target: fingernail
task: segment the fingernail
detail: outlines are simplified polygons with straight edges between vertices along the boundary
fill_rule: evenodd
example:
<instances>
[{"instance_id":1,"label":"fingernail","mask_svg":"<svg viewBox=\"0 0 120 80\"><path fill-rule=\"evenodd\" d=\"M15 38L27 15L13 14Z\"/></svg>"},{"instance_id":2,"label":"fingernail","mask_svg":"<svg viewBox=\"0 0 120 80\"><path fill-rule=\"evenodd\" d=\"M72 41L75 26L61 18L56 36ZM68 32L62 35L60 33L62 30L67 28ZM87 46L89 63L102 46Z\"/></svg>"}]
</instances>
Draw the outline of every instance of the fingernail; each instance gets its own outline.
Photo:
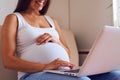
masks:
<instances>
[{"instance_id":1,"label":"fingernail","mask_svg":"<svg viewBox=\"0 0 120 80\"><path fill-rule=\"evenodd\" d=\"M35 43L38 45L40 45L40 43Z\"/></svg>"}]
</instances>

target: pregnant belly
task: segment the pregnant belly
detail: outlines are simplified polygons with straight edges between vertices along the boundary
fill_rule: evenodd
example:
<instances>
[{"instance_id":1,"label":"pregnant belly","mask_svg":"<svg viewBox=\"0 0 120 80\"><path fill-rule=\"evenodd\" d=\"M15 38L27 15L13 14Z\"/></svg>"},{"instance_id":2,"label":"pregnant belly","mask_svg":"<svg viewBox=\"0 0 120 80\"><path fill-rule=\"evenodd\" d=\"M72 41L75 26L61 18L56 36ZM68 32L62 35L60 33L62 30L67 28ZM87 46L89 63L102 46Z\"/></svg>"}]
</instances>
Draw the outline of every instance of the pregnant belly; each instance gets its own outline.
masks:
<instances>
[{"instance_id":1,"label":"pregnant belly","mask_svg":"<svg viewBox=\"0 0 120 80\"><path fill-rule=\"evenodd\" d=\"M59 58L66 61L69 61L69 58L67 53L64 48L59 45L60 44L52 43L47 43L43 45L40 45L34 44L25 49L24 49L23 53L22 53L20 58L24 60L33 62L44 63L46 64L51 62L56 59Z\"/></svg>"}]
</instances>

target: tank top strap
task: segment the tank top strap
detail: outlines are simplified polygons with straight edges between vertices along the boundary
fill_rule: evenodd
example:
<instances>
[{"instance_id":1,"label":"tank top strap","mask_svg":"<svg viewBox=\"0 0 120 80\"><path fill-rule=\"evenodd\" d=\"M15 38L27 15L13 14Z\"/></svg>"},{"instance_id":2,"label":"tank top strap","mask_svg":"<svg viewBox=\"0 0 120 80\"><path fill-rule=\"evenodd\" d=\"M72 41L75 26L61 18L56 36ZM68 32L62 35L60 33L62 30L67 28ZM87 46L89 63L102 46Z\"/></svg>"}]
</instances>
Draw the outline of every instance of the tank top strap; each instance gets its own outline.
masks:
<instances>
[{"instance_id":1,"label":"tank top strap","mask_svg":"<svg viewBox=\"0 0 120 80\"><path fill-rule=\"evenodd\" d=\"M51 17L47 15L45 15L45 17L49 23L52 27L53 28L55 28L55 25Z\"/></svg>"},{"instance_id":2,"label":"tank top strap","mask_svg":"<svg viewBox=\"0 0 120 80\"><path fill-rule=\"evenodd\" d=\"M21 14L17 12L16 12L12 14L15 14L17 16L18 22L18 29L21 29L22 28L24 24L24 20Z\"/></svg>"}]
</instances>

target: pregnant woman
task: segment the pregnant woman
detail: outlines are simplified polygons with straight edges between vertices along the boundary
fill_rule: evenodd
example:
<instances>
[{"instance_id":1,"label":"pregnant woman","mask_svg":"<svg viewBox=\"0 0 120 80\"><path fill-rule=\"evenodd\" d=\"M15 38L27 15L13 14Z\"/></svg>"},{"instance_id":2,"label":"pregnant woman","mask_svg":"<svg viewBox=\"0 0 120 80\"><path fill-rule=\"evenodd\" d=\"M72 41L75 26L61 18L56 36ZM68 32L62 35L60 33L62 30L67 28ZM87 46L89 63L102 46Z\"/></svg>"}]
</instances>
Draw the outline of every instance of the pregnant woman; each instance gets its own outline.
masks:
<instances>
[{"instance_id":1,"label":"pregnant woman","mask_svg":"<svg viewBox=\"0 0 120 80\"><path fill-rule=\"evenodd\" d=\"M69 49L66 44L59 27L56 20L46 15L45 15L48 9L50 2L50 0L18 0L18 4L14 12L14 13L8 15L6 18L2 27L2 51L3 63L5 67L5 68L12 69L18 71L18 80L89 80L93 79L94 80L104 80L104 76L106 78L107 76L107 80L118 80L120 79L118 76L120 75L114 75L116 74L115 72L113 76L112 74L114 73L109 73L102 75L103 78L98 79L94 79L102 76L91 76L91 79L90 78L88 77L78 77L80 78L67 76L57 74L47 73L43 72L43 70L56 69L72 69L74 66L74 64L70 63L69 59L70 57L70 53ZM107 74L111 74L112 76L112 78L108 76L110 75ZM118 78L119 78L119 79L112 79L113 77Z\"/></svg>"}]
</instances>

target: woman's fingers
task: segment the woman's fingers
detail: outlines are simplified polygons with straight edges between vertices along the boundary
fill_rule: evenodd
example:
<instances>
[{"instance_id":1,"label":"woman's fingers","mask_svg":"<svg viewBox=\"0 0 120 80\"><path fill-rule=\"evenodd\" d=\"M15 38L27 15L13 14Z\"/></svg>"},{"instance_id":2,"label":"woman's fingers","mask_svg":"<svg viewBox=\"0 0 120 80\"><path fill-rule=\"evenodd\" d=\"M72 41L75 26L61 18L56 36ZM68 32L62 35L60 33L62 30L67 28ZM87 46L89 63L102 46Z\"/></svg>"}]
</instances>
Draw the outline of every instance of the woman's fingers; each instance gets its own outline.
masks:
<instances>
[{"instance_id":1,"label":"woman's fingers","mask_svg":"<svg viewBox=\"0 0 120 80\"><path fill-rule=\"evenodd\" d=\"M37 38L36 42L38 43L36 44L44 44L48 42L53 42L58 43L59 41L59 40L47 33L44 33L44 34Z\"/></svg>"},{"instance_id":2,"label":"woman's fingers","mask_svg":"<svg viewBox=\"0 0 120 80\"><path fill-rule=\"evenodd\" d=\"M45 69L57 69L62 66L63 67L69 67L71 70L74 66L75 65L69 62L65 61L64 61L58 58L59 59L56 59L52 62L46 65Z\"/></svg>"},{"instance_id":3,"label":"woman's fingers","mask_svg":"<svg viewBox=\"0 0 120 80\"><path fill-rule=\"evenodd\" d=\"M50 41L52 36L47 33L45 33L39 37L36 41L38 42L36 43L42 44L48 42L49 42L49 39Z\"/></svg>"},{"instance_id":4,"label":"woman's fingers","mask_svg":"<svg viewBox=\"0 0 120 80\"><path fill-rule=\"evenodd\" d=\"M69 62L65 61L62 60L58 58L57 61L58 67L62 67L60 66L66 67L70 67L70 69L73 69L75 65Z\"/></svg>"}]
</instances>

